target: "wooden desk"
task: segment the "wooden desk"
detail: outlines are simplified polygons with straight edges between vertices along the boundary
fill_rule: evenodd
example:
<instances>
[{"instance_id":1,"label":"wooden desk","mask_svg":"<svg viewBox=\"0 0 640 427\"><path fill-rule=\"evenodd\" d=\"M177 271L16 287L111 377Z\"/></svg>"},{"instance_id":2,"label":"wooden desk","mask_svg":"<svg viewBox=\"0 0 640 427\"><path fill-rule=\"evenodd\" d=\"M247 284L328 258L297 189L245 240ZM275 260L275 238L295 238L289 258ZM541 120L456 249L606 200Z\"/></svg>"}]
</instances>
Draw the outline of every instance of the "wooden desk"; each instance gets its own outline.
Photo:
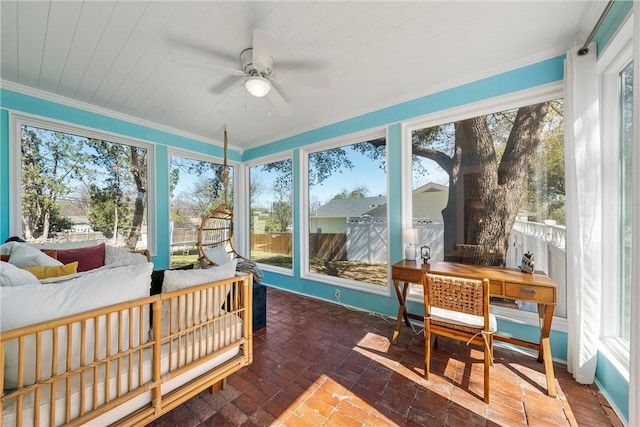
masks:
<instances>
[{"instance_id":1,"label":"wooden desk","mask_svg":"<svg viewBox=\"0 0 640 427\"><path fill-rule=\"evenodd\" d=\"M538 362L544 361L548 395L552 397L556 396L553 365L549 336L554 309L557 302L557 285L546 275L537 273L533 274L523 273L516 269L510 269L472 265L449 262L431 262L423 265L420 260L416 261L404 260L392 265L392 279L399 303L399 308L395 327L392 339L392 344L397 344L402 320L409 326L409 318L424 321L424 313L420 315L409 313L406 308L406 298L410 282L422 285L422 273L429 273L462 277L476 279L488 278L490 282L490 292L492 297L514 300L530 301L537 304L540 330L540 341L535 343L495 333L494 339L499 340L538 351Z\"/></svg>"}]
</instances>

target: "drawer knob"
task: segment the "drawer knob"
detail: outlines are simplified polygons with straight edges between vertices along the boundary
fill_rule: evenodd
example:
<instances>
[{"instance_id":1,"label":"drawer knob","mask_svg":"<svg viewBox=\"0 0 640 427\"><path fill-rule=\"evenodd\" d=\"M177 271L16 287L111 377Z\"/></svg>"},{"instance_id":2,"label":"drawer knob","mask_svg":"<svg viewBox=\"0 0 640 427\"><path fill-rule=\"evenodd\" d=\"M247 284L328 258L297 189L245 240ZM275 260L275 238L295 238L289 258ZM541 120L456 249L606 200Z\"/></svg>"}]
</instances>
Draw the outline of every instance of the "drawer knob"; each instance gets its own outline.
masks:
<instances>
[{"instance_id":1,"label":"drawer knob","mask_svg":"<svg viewBox=\"0 0 640 427\"><path fill-rule=\"evenodd\" d=\"M536 290L532 289L522 288L521 287L520 292L523 294L530 296L535 296L536 294Z\"/></svg>"}]
</instances>

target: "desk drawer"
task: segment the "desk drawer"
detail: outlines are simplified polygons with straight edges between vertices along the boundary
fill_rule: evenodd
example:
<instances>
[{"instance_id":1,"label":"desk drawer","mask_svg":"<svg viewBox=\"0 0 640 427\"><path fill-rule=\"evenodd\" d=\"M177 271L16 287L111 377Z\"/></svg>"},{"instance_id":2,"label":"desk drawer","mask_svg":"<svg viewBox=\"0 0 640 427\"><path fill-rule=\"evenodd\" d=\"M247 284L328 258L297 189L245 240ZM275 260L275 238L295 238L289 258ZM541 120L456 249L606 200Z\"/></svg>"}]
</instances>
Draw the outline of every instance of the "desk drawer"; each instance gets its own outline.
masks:
<instances>
[{"instance_id":1,"label":"desk drawer","mask_svg":"<svg viewBox=\"0 0 640 427\"><path fill-rule=\"evenodd\" d=\"M505 295L505 293L503 289L503 285L505 283L501 281L490 280L490 294L493 296L500 296Z\"/></svg>"},{"instance_id":2,"label":"desk drawer","mask_svg":"<svg viewBox=\"0 0 640 427\"><path fill-rule=\"evenodd\" d=\"M392 280L396 280L411 283L422 284L422 271L418 269L406 269L393 267L392 272Z\"/></svg>"},{"instance_id":3,"label":"desk drawer","mask_svg":"<svg viewBox=\"0 0 640 427\"><path fill-rule=\"evenodd\" d=\"M539 303L555 304L556 302L555 288L551 287L534 285L527 285L507 282L505 285L505 296L521 300L526 300Z\"/></svg>"}]
</instances>

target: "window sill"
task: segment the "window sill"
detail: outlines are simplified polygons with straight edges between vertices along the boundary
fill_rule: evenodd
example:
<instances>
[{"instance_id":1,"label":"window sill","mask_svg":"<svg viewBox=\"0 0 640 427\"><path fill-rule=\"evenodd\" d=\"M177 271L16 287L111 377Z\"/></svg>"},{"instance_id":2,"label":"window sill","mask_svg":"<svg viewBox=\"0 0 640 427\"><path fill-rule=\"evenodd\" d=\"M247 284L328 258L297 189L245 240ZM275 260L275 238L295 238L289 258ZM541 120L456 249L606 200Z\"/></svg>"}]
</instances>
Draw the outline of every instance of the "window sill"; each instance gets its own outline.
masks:
<instances>
[{"instance_id":1,"label":"window sill","mask_svg":"<svg viewBox=\"0 0 640 427\"><path fill-rule=\"evenodd\" d=\"M629 347L629 343L617 337L601 337L598 349L610 362L627 381L629 381L630 352Z\"/></svg>"}]
</instances>

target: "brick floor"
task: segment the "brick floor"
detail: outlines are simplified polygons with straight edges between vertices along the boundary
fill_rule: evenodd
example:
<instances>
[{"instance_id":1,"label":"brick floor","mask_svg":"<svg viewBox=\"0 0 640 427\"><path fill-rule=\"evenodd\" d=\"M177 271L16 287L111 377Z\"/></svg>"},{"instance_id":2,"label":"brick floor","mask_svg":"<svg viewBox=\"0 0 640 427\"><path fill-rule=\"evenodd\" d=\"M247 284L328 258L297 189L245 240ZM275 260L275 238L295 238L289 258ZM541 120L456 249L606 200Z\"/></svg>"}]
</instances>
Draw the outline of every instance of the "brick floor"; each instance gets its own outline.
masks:
<instances>
[{"instance_id":1,"label":"brick floor","mask_svg":"<svg viewBox=\"0 0 640 427\"><path fill-rule=\"evenodd\" d=\"M531 356L502 347L495 347L495 364L491 372L491 404L483 403L482 350L441 337L433 356L429 381L423 378L423 335L403 325L398 345L389 344L394 322L379 316L275 289L269 287L267 327L254 334L254 363L230 377L225 389L215 394L204 392L155 421L152 426L460 426L623 426L596 387L577 384L562 364L554 364L558 398L547 397L543 365Z\"/></svg>"}]
</instances>

